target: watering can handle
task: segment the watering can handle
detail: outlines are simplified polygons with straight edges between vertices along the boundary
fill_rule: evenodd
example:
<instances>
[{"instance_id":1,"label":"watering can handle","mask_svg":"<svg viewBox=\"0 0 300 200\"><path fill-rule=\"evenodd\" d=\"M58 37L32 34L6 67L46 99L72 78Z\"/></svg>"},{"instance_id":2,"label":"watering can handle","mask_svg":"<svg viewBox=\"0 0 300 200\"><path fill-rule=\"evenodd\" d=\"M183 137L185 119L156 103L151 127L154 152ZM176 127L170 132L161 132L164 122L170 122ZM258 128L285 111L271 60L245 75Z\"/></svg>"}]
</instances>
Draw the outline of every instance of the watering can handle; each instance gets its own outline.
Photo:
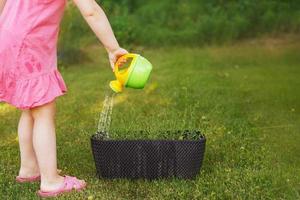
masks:
<instances>
[{"instance_id":1,"label":"watering can handle","mask_svg":"<svg viewBox=\"0 0 300 200\"><path fill-rule=\"evenodd\" d=\"M130 54L126 54L118 58L117 62L115 64L114 70L115 74L118 74L119 72L119 67L121 63L122 60L124 59L128 60L126 59L131 58L135 59L133 58L137 57L137 54L128 53Z\"/></svg>"}]
</instances>

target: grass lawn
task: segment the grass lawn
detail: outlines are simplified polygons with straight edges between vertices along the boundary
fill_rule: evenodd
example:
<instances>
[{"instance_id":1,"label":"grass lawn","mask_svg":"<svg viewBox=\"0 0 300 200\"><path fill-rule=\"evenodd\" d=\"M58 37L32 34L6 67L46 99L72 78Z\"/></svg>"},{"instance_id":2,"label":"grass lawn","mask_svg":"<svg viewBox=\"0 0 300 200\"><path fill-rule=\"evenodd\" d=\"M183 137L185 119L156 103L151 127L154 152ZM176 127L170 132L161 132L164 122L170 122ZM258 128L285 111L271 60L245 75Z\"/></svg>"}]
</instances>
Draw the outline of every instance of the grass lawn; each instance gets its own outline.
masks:
<instances>
[{"instance_id":1,"label":"grass lawn","mask_svg":"<svg viewBox=\"0 0 300 200\"><path fill-rule=\"evenodd\" d=\"M109 69L105 54L97 47L88 48L90 56L94 58L92 62L76 66L60 67L68 87L68 94L58 99L57 130L59 166L65 173L84 178L89 184L88 189L81 193L65 195L59 199L231 199L300 199L300 48L300 37L290 39L264 39L239 43L231 46L195 48L165 48L139 51L153 62L154 70L150 83L144 90L138 91L129 89L116 96L112 119L111 138L165 138L178 139L179 135L166 135L160 130L199 129L207 136L207 149L203 167L197 179L190 181L177 179L153 181L102 180L95 177L95 169L90 146L90 137L96 130L99 115L109 80L113 79L113 75ZM14 179L18 171L19 157L16 131L19 112L7 105L0 103L0 195L1 199L35 199L39 184L16 184ZM148 129L152 134L147 135L121 134L114 134L113 130L143 130Z\"/></svg>"}]
</instances>

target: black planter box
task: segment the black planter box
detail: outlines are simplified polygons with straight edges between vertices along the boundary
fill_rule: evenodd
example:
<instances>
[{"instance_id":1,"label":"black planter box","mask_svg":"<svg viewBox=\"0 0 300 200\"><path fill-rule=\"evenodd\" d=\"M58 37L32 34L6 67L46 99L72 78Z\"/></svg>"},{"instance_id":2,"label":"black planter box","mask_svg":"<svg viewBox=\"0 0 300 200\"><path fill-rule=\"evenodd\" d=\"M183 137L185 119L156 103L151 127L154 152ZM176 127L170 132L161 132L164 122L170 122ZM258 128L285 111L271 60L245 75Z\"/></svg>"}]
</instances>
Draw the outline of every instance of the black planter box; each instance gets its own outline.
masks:
<instances>
[{"instance_id":1,"label":"black planter box","mask_svg":"<svg viewBox=\"0 0 300 200\"><path fill-rule=\"evenodd\" d=\"M103 139L94 134L91 139L92 150L96 166L97 173L100 178L105 178L110 179L119 178L136 179L140 178L145 179L153 179L175 177L187 179L194 179L200 170L204 156L206 139L203 135L199 135L196 140L119 140Z\"/></svg>"}]
</instances>

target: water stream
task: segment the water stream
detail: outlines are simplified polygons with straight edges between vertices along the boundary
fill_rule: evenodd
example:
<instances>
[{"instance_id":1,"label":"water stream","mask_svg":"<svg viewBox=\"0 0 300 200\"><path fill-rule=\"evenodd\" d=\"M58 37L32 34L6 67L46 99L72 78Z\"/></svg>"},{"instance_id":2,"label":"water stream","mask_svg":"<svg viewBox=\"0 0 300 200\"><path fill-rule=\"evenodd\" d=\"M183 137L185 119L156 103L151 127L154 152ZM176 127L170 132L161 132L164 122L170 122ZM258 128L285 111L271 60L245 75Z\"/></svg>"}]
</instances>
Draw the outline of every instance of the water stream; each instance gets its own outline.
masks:
<instances>
[{"instance_id":1,"label":"water stream","mask_svg":"<svg viewBox=\"0 0 300 200\"><path fill-rule=\"evenodd\" d=\"M100 114L99 123L98 121L97 137L104 138L109 138L109 132L111 121L111 117L114 103L114 99L115 93L111 91L110 91L106 93L104 103L103 101L103 106L102 110Z\"/></svg>"}]
</instances>

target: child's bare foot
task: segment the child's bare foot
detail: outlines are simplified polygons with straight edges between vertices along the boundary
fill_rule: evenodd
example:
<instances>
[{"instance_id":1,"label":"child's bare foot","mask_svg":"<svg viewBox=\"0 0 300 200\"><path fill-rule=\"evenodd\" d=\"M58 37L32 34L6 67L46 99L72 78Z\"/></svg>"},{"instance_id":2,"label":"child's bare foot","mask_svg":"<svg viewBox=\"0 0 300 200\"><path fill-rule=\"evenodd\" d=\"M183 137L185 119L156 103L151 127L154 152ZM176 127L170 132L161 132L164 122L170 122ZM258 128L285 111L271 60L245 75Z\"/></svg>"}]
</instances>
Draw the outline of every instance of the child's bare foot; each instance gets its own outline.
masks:
<instances>
[{"instance_id":1,"label":"child's bare foot","mask_svg":"<svg viewBox=\"0 0 300 200\"><path fill-rule=\"evenodd\" d=\"M40 190L43 191L52 191L56 190L61 187L64 181L64 177L58 175L58 176L54 178L51 180L44 181L44 179L41 183Z\"/></svg>"},{"instance_id":2,"label":"child's bare foot","mask_svg":"<svg viewBox=\"0 0 300 200\"><path fill-rule=\"evenodd\" d=\"M19 170L19 174L18 177L27 178L38 176L40 175L40 172L38 168L32 169L25 169L23 168ZM61 174L62 170L61 169L57 169L57 173L60 174Z\"/></svg>"},{"instance_id":3,"label":"child's bare foot","mask_svg":"<svg viewBox=\"0 0 300 200\"><path fill-rule=\"evenodd\" d=\"M27 178L37 176L41 175L40 174L40 172L38 167L33 168L29 168L21 167L20 171L19 169L19 174L18 176L23 178Z\"/></svg>"}]
</instances>

